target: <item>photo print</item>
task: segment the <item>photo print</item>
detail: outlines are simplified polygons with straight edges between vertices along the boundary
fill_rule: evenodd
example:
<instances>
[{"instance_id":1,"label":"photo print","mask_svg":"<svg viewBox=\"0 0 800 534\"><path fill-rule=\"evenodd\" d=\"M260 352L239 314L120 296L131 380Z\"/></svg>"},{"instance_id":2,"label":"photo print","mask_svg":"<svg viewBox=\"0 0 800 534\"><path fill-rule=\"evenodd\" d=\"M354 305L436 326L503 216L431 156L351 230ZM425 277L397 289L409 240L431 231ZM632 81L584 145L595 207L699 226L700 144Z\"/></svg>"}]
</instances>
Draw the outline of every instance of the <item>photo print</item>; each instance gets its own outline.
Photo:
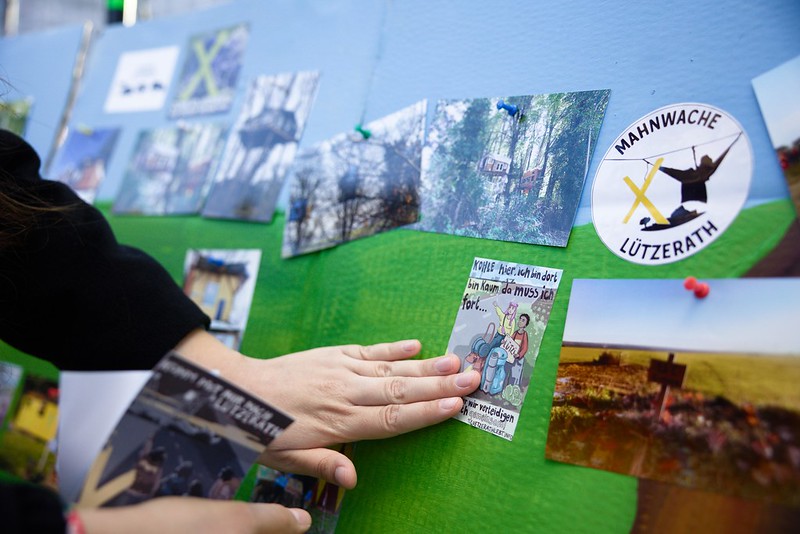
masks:
<instances>
[{"instance_id":1,"label":"photo print","mask_svg":"<svg viewBox=\"0 0 800 534\"><path fill-rule=\"evenodd\" d=\"M31 483L47 486L55 489L57 485L56 469L57 433L59 410L59 387L57 381L41 376L24 372L20 395L13 414L8 414L8 423L0 439L0 469ZM3 394L13 396L15 392L6 388L14 389L14 384L19 382L20 371L4 363L0 369Z\"/></svg>"},{"instance_id":2,"label":"photo print","mask_svg":"<svg viewBox=\"0 0 800 534\"><path fill-rule=\"evenodd\" d=\"M246 23L231 27L197 35L190 38L186 51L186 56L170 109L170 119L206 114L227 112L232 104L245 50L249 37L249 27Z\"/></svg>"},{"instance_id":3,"label":"photo print","mask_svg":"<svg viewBox=\"0 0 800 534\"><path fill-rule=\"evenodd\" d=\"M710 294L701 300L685 290L682 280L632 280L580 279L573 282L553 400L546 450L549 459L702 490L797 507L800 501L800 388L800 331L791 319L800 291L800 280L793 278L709 279Z\"/></svg>"},{"instance_id":4,"label":"photo print","mask_svg":"<svg viewBox=\"0 0 800 534\"><path fill-rule=\"evenodd\" d=\"M159 496L190 496L221 500L233 500L243 478L263 449L291 423L291 418L213 373L196 366L175 353L169 353L154 367L152 376L127 409L88 472L78 502L79 506L98 506L111 507L135 504Z\"/></svg>"},{"instance_id":5,"label":"photo print","mask_svg":"<svg viewBox=\"0 0 800 534\"><path fill-rule=\"evenodd\" d=\"M423 153L421 221L412 227L426 231L515 242L565 247L569 237L609 97L609 90L591 91L497 98L443 100L438 102Z\"/></svg>"},{"instance_id":6,"label":"photo print","mask_svg":"<svg viewBox=\"0 0 800 534\"><path fill-rule=\"evenodd\" d=\"M120 132L120 128L101 128L73 127L68 130L67 135L49 172L51 178L69 185L84 201L91 204L95 199L98 188L106 176L109 160L113 152Z\"/></svg>"},{"instance_id":7,"label":"photo print","mask_svg":"<svg viewBox=\"0 0 800 534\"><path fill-rule=\"evenodd\" d=\"M369 132L368 139L359 134L341 134L331 139L299 151L293 166L290 182L288 211L284 230L282 256L289 257L320 250L410 224L419 218L419 201L420 159L425 125L426 101L421 102L365 125L364 130Z\"/></svg>"},{"instance_id":8,"label":"photo print","mask_svg":"<svg viewBox=\"0 0 800 534\"><path fill-rule=\"evenodd\" d=\"M280 191L293 160L316 94L319 76L318 72L298 72L269 76L260 76L251 82L243 108L229 136L202 214L206 217L249 220L263 222L271 221Z\"/></svg>"},{"instance_id":9,"label":"photo print","mask_svg":"<svg viewBox=\"0 0 800 534\"><path fill-rule=\"evenodd\" d=\"M166 127L140 132L124 178L113 204L113 213L119 214L164 215L193 214L199 213L205 200L213 171L223 144L226 128L220 124L192 123Z\"/></svg>"},{"instance_id":10,"label":"photo print","mask_svg":"<svg viewBox=\"0 0 800 534\"><path fill-rule=\"evenodd\" d=\"M800 92L800 56L787 62L755 78L752 82L762 115L766 124L771 141L788 186L789 192L797 213L800 215L800 102L797 96Z\"/></svg>"},{"instance_id":11,"label":"photo print","mask_svg":"<svg viewBox=\"0 0 800 534\"><path fill-rule=\"evenodd\" d=\"M209 332L227 346L235 350L239 349L248 319L256 284L261 257L261 249L200 249L188 251L184 264L184 277L183 290L211 319Z\"/></svg>"},{"instance_id":12,"label":"photo print","mask_svg":"<svg viewBox=\"0 0 800 534\"><path fill-rule=\"evenodd\" d=\"M33 104L33 97L28 97L20 99L0 102L0 129L8 130L21 137L25 134L28 120Z\"/></svg>"}]
</instances>

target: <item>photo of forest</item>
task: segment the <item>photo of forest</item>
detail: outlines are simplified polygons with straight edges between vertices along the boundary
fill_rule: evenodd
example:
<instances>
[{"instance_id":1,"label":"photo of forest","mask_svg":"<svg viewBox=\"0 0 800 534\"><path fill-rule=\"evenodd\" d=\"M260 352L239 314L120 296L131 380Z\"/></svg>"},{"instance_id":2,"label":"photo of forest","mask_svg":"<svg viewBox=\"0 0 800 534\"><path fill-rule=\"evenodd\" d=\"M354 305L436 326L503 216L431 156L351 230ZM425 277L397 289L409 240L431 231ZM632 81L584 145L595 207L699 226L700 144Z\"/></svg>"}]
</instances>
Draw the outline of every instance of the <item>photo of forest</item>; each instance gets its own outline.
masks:
<instances>
[{"instance_id":1,"label":"photo of forest","mask_svg":"<svg viewBox=\"0 0 800 534\"><path fill-rule=\"evenodd\" d=\"M588 91L512 97L438 101L423 156L421 221L413 226L419 230L507 241L556 246L566 246L609 97L609 90ZM502 106L513 106L514 114Z\"/></svg>"},{"instance_id":2,"label":"photo of forest","mask_svg":"<svg viewBox=\"0 0 800 534\"><path fill-rule=\"evenodd\" d=\"M419 215L419 195L420 163L425 121L426 101L421 102L365 125L364 130L370 132L368 139L350 134L342 134L316 145L300 150L295 159L289 189L290 195L283 240L282 257L289 257L328 248L415 222Z\"/></svg>"}]
</instances>

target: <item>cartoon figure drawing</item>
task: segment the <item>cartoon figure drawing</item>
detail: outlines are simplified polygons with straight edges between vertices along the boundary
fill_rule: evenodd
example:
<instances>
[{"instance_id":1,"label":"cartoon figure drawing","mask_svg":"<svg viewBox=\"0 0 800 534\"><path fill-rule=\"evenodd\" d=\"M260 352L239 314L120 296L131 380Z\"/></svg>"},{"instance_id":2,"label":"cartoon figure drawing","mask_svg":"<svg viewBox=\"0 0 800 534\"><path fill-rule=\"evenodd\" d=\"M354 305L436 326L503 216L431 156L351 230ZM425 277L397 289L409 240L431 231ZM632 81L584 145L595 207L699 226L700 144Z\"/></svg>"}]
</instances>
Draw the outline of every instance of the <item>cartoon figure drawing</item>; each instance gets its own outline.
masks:
<instances>
[{"instance_id":1,"label":"cartoon figure drawing","mask_svg":"<svg viewBox=\"0 0 800 534\"><path fill-rule=\"evenodd\" d=\"M506 363L507 384L519 386L521 379L524 363L524 358L528 348L528 336L525 329L530 322L530 316L523 312L519 317L517 323L517 328L511 336L512 340L519 346L519 350L512 361Z\"/></svg>"},{"instance_id":2,"label":"cartoon figure drawing","mask_svg":"<svg viewBox=\"0 0 800 534\"><path fill-rule=\"evenodd\" d=\"M486 394L495 395L503 391L506 386L510 384L518 386L521 380L524 361L524 357L528 349L528 336L525 329L530 322L530 316L526 313L522 313L517 318L518 303L511 301L504 311L497 303L493 304L498 318L499 327L492 322L488 324L486 332L473 341L470 350L464 361L466 368L471 368L480 372L482 377L479 389Z\"/></svg>"},{"instance_id":3,"label":"cartoon figure drawing","mask_svg":"<svg viewBox=\"0 0 800 534\"><path fill-rule=\"evenodd\" d=\"M698 165L695 150L695 146L691 147L695 165L687 169L677 169L658 165L658 170L680 182L681 186L681 198L680 205L671 214L668 218L668 224L651 223L651 219L647 216L640 221L644 230L659 230L683 224L702 214L702 210L708 201L707 183L718 168L731 149L742 134L741 131L726 149L714 160L707 154L702 156ZM653 164L645 159L646 164Z\"/></svg>"},{"instance_id":4,"label":"cartoon figure drawing","mask_svg":"<svg viewBox=\"0 0 800 534\"><path fill-rule=\"evenodd\" d=\"M497 313L499 320L499 327L497 331L496 337L499 335L503 336L512 334L515 330L516 314L518 306L516 302L510 301L506 310L504 312L497 303L494 303L495 311Z\"/></svg>"}]
</instances>

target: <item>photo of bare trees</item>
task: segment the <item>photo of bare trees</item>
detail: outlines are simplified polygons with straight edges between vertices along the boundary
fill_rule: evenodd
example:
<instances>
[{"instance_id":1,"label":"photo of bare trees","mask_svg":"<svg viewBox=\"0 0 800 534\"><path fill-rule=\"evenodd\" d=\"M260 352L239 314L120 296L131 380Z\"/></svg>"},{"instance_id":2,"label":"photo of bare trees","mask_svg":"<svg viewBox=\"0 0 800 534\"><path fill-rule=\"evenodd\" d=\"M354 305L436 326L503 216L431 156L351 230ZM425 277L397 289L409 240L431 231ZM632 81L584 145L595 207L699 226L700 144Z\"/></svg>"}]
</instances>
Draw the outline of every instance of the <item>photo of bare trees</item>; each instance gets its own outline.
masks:
<instances>
[{"instance_id":1,"label":"photo of bare trees","mask_svg":"<svg viewBox=\"0 0 800 534\"><path fill-rule=\"evenodd\" d=\"M282 253L285 258L327 248L409 224L418 220L420 161L424 132L426 103L423 101L366 125L363 130L370 132L368 138L357 134L341 134L329 140L301 150L296 157L292 172Z\"/></svg>"}]
</instances>

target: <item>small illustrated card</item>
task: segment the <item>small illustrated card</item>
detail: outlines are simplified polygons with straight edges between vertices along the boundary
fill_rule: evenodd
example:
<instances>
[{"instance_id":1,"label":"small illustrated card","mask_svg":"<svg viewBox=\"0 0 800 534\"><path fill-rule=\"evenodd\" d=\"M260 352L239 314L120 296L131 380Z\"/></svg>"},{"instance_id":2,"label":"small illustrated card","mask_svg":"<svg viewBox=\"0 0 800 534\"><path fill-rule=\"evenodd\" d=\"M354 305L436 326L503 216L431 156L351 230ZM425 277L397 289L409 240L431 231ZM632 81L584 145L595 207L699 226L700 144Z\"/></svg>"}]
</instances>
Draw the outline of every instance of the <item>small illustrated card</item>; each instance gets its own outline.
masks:
<instances>
[{"instance_id":1,"label":"small illustrated card","mask_svg":"<svg viewBox=\"0 0 800 534\"><path fill-rule=\"evenodd\" d=\"M531 376L562 274L562 270L480 258L475 258L459 309L447 351L462 358L462 368L478 370L481 374L480 388L465 400L463 409L456 419L511 441L517 425L523 401L530 386Z\"/></svg>"},{"instance_id":2,"label":"small illustrated card","mask_svg":"<svg viewBox=\"0 0 800 534\"><path fill-rule=\"evenodd\" d=\"M141 131L124 178L113 204L113 213L120 214L165 215L196 214L200 211L207 195L215 163L222 148L226 128L220 124L206 123L192 123Z\"/></svg>"},{"instance_id":3,"label":"small illustrated card","mask_svg":"<svg viewBox=\"0 0 800 534\"><path fill-rule=\"evenodd\" d=\"M212 320L209 332L231 349L237 350L240 346L251 307L261 259L261 249L202 249L188 251L184 263L184 279L183 290Z\"/></svg>"},{"instance_id":4,"label":"small illustrated card","mask_svg":"<svg viewBox=\"0 0 800 534\"><path fill-rule=\"evenodd\" d=\"M48 378L27 373L24 378L20 395L14 413L10 415L8 425L0 440L0 470L6 471L32 483L56 487L56 475L55 471L59 406L59 387L57 382ZM2 383L0 389L11 388L19 381L20 369L3 363L0 369ZM14 395L13 391L4 391L3 395Z\"/></svg>"},{"instance_id":5,"label":"small illustrated card","mask_svg":"<svg viewBox=\"0 0 800 534\"><path fill-rule=\"evenodd\" d=\"M120 506L138 503L162 495L184 495L229 501L233 498L244 475L267 445L291 423L291 418L214 373L198 367L175 353L170 353L155 366L152 376L127 409L89 471L78 502L83 506Z\"/></svg>"},{"instance_id":6,"label":"small illustrated card","mask_svg":"<svg viewBox=\"0 0 800 534\"><path fill-rule=\"evenodd\" d=\"M506 241L565 247L568 240L609 98L609 90L475 99L443 100L437 102L423 154L421 218L414 228L426 231Z\"/></svg>"},{"instance_id":7,"label":"small illustrated card","mask_svg":"<svg viewBox=\"0 0 800 534\"><path fill-rule=\"evenodd\" d=\"M202 214L206 217L249 220L269 222L272 218L277 200L289 168L292 163L316 94L319 76L317 72L310 71L258 77L252 81L243 107L228 139Z\"/></svg>"},{"instance_id":8,"label":"small illustrated card","mask_svg":"<svg viewBox=\"0 0 800 534\"><path fill-rule=\"evenodd\" d=\"M230 108L233 101L244 54L249 37L249 25L239 24L231 27L192 36L185 50L186 55L170 109L170 119L197 115L227 112Z\"/></svg>"},{"instance_id":9,"label":"small illustrated card","mask_svg":"<svg viewBox=\"0 0 800 534\"><path fill-rule=\"evenodd\" d=\"M55 162L48 173L50 178L68 184L86 203L92 203L95 198L97 189L105 177L109 160L112 154L120 132L120 128L88 128L74 127L69 129L67 136L59 151Z\"/></svg>"},{"instance_id":10,"label":"small illustrated card","mask_svg":"<svg viewBox=\"0 0 800 534\"><path fill-rule=\"evenodd\" d=\"M761 499L792 507L800 506L800 331L796 323L796 305L800 296L800 281L796 277L707 280L710 291L705 298L697 298L685 289L683 280L658 279L642 280L579 279L573 282L555 386L546 449L548 459L744 498Z\"/></svg>"},{"instance_id":11,"label":"small illustrated card","mask_svg":"<svg viewBox=\"0 0 800 534\"><path fill-rule=\"evenodd\" d=\"M420 164L427 105L425 100L413 105L365 125L362 133L341 134L319 144L300 150L295 160L290 187L289 205L284 231L282 257L290 257L336 246L343 243L410 224L419 218L419 196Z\"/></svg>"},{"instance_id":12,"label":"small illustrated card","mask_svg":"<svg viewBox=\"0 0 800 534\"><path fill-rule=\"evenodd\" d=\"M800 104L797 97L800 92L800 55L791 60L753 79L752 84L774 148L787 183L791 197L798 215L800 215Z\"/></svg>"}]
</instances>

